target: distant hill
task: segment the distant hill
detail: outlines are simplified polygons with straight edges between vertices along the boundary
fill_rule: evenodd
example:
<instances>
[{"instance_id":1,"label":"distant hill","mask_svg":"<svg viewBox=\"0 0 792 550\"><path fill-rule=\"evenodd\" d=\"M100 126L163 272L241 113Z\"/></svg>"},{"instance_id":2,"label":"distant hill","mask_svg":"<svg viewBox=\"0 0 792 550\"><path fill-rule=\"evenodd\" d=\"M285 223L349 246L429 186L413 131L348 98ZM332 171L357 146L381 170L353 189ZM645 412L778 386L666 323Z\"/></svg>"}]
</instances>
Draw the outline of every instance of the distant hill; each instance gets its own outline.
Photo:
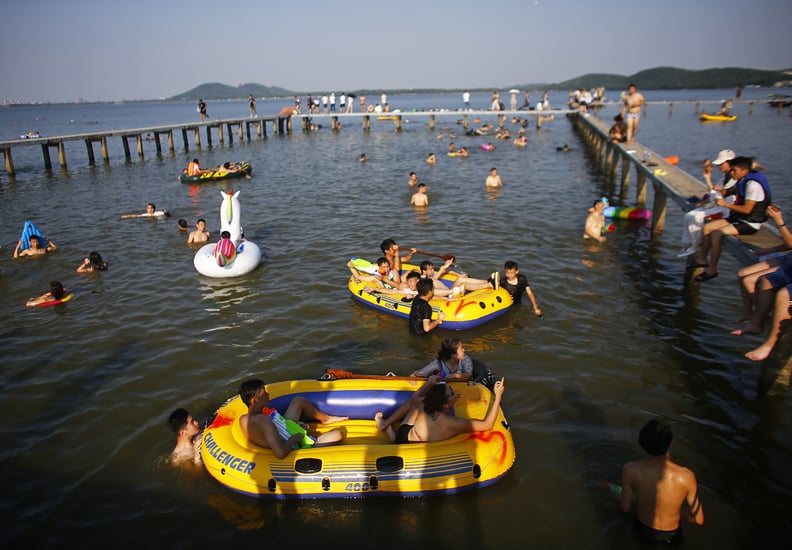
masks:
<instances>
[{"instance_id":1,"label":"distant hill","mask_svg":"<svg viewBox=\"0 0 792 550\"><path fill-rule=\"evenodd\" d=\"M703 70L689 70L670 67L658 67L641 71L629 76L623 76L611 74L588 74L553 85L552 88L561 89L592 88L602 86L609 89L624 89L631 83L635 83L639 89L696 89L733 88L737 86L755 85L770 86L787 78L782 70L775 71L750 69L733 67L707 69Z\"/></svg>"},{"instance_id":2,"label":"distant hill","mask_svg":"<svg viewBox=\"0 0 792 550\"><path fill-rule=\"evenodd\" d=\"M607 89L625 89L631 83L635 83L638 88L646 90L677 89L710 89L752 85L769 86L788 79L789 75L782 70L774 71L732 67L697 70L689 70L670 67L659 67L641 71L630 76L602 73L591 73L558 83L543 83L517 84L512 87L524 90L551 89L569 89L603 87ZM275 86L267 86L256 83L249 83L232 86L220 83L206 83L168 99L182 101L244 99L250 94L257 98L268 97L286 97L311 93L317 96L317 91L295 91ZM387 90L390 94L409 93L438 93L462 91L453 89L422 88L418 89ZM380 90L365 90L346 90L357 94L370 95L378 94ZM487 91L492 88L475 88L470 91ZM338 94L344 90L335 90Z\"/></svg>"},{"instance_id":3,"label":"distant hill","mask_svg":"<svg viewBox=\"0 0 792 550\"><path fill-rule=\"evenodd\" d=\"M270 97L279 97L295 95L294 92L275 86L266 86L255 83L251 83L241 84L235 87L220 83L207 83L198 86L190 90L169 98L169 100L179 101L196 100L200 99L211 100L246 99L251 93L255 98Z\"/></svg>"}]
</instances>

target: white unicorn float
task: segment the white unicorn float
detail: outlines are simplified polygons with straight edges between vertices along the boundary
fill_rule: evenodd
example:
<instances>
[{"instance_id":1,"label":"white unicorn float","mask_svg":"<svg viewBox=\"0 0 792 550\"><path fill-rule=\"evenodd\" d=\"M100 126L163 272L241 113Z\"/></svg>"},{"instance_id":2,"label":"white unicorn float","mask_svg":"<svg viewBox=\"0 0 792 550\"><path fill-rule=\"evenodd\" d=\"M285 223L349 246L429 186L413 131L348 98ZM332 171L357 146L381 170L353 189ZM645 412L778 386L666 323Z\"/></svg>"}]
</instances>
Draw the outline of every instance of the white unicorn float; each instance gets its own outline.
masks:
<instances>
[{"instance_id":1,"label":"white unicorn float","mask_svg":"<svg viewBox=\"0 0 792 550\"><path fill-rule=\"evenodd\" d=\"M194 258L194 266L199 273L208 277L219 278L237 277L253 271L261 261L261 252L259 247L254 243L243 238L241 224L241 208L238 198L239 192L227 191L221 191L222 201L220 208L220 232L229 231L230 238L222 239L218 242L205 245L199 249Z\"/></svg>"}]
</instances>

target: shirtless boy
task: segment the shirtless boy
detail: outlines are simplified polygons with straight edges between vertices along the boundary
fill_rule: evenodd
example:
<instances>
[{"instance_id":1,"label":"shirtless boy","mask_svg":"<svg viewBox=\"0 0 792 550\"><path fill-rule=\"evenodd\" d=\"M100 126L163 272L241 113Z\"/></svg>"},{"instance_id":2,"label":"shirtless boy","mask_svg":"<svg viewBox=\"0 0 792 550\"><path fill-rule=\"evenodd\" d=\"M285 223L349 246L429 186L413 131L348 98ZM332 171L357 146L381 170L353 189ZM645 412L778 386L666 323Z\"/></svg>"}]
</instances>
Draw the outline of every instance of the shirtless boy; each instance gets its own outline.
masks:
<instances>
[{"instance_id":1,"label":"shirtless boy","mask_svg":"<svg viewBox=\"0 0 792 550\"><path fill-rule=\"evenodd\" d=\"M204 243L209 241L210 237L210 233L206 229L206 221L202 218L197 220L196 225L196 230L192 231L189 235L187 243L189 244L198 243Z\"/></svg>"},{"instance_id":2,"label":"shirtless boy","mask_svg":"<svg viewBox=\"0 0 792 550\"><path fill-rule=\"evenodd\" d=\"M43 255L50 251L56 250L57 246L52 241L48 241L48 245L45 247L40 247L40 238L36 235L32 235L29 237L30 247L20 251L18 250L22 245L22 240L19 240L13 254L13 258L16 258L24 256L34 256Z\"/></svg>"},{"instance_id":3,"label":"shirtless boy","mask_svg":"<svg viewBox=\"0 0 792 550\"><path fill-rule=\"evenodd\" d=\"M170 464L177 464L181 462L191 462L197 464L201 464L201 456L199 451L201 441L199 424L188 411L182 408L178 408L170 414L167 422L172 431L176 434L176 444L169 457Z\"/></svg>"},{"instance_id":4,"label":"shirtless boy","mask_svg":"<svg viewBox=\"0 0 792 550\"><path fill-rule=\"evenodd\" d=\"M704 523L704 515L702 505L699 499L696 477L692 471L671 461L669 450L672 439L671 427L653 418L639 432L639 444L650 456L641 460L629 462L624 465L622 475L622 491L620 499L620 507L625 513L630 511L635 496L636 513L634 526L637 533L642 539L650 542L677 543L683 538L679 519L682 515L681 507L686 503L684 515L688 521L700 525Z\"/></svg>"},{"instance_id":5,"label":"shirtless boy","mask_svg":"<svg viewBox=\"0 0 792 550\"><path fill-rule=\"evenodd\" d=\"M601 234L605 223L605 219L603 214L604 208L603 200L599 199L595 201L590 209L585 223L584 238L597 240L599 243L604 241L607 239Z\"/></svg>"},{"instance_id":6,"label":"shirtless boy","mask_svg":"<svg viewBox=\"0 0 792 550\"><path fill-rule=\"evenodd\" d=\"M417 192L412 195L411 200L411 205L418 207L424 207L429 205L428 195L426 193L426 185L422 183L418 184L418 188Z\"/></svg>"},{"instance_id":7,"label":"shirtless boy","mask_svg":"<svg viewBox=\"0 0 792 550\"><path fill-rule=\"evenodd\" d=\"M622 115L625 118L627 126L627 143L633 143L638 130L638 125L640 117L640 110L645 101L644 97L641 93L637 92L635 84L630 84L628 88L628 93L625 97Z\"/></svg>"},{"instance_id":8,"label":"shirtless boy","mask_svg":"<svg viewBox=\"0 0 792 550\"><path fill-rule=\"evenodd\" d=\"M305 433L298 433L290 435L282 433L271 417L269 412L265 413L264 409L270 408L269 396L263 381L255 379L242 382L240 393L242 400L248 407L248 412L240 417L240 426L243 432L250 442L262 447L271 449L280 460L286 457L293 449L304 441ZM315 420L325 425L343 421L348 417L331 416L321 411L312 403L302 396L298 396L293 398L282 418L295 422L306 428L304 424L300 423L301 418ZM319 435L312 446L316 447L334 445L340 443L344 436L340 429L333 429Z\"/></svg>"},{"instance_id":9,"label":"shirtless boy","mask_svg":"<svg viewBox=\"0 0 792 550\"><path fill-rule=\"evenodd\" d=\"M486 188L493 188L502 187L503 184L496 167L492 167L490 171L490 175L486 178L485 182Z\"/></svg>"}]
</instances>

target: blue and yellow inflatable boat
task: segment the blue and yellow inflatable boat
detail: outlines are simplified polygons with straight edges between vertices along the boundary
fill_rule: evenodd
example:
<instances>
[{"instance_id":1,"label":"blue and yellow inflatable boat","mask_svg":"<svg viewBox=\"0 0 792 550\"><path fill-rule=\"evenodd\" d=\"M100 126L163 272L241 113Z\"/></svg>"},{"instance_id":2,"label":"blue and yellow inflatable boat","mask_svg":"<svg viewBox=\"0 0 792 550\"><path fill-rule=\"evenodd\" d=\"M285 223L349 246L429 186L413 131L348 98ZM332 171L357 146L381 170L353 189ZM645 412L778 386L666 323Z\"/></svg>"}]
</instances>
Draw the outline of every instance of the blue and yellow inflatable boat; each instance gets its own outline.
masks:
<instances>
[{"instance_id":1,"label":"blue and yellow inflatable boat","mask_svg":"<svg viewBox=\"0 0 792 550\"><path fill-rule=\"evenodd\" d=\"M454 493L489 486L505 476L515 462L515 447L508 424L501 409L491 431L458 435L446 441L403 444L391 443L384 432L378 431L374 417L380 410L387 418L425 382L418 378L379 377L374 379L350 379L326 381L305 380L278 382L267 386L271 406L284 413L293 396L302 395L328 414L349 417L348 421L328 425L310 424L309 433L315 436L326 430L340 428L345 432L345 439L340 445L292 450L284 459L278 459L272 451L248 442L241 429L239 419L248 410L239 396L233 397L220 407L202 435L201 456L209 474L231 490L250 496L279 499L296 498L361 498L387 496L404 497ZM480 383L453 383L454 390L461 395L452 411L457 416L474 419L484 419L494 395Z\"/></svg>"},{"instance_id":2,"label":"blue and yellow inflatable boat","mask_svg":"<svg viewBox=\"0 0 792 550\"><path fill-rule=\"evenodd\" d=\"M510 293L502 287L497 290L489 288L467 292L463 297L453 299L436 297L430 301L434 320L441 311L446 315L439 329L462 330L475 327L500 316L507 312L513 302ZM366 292L365 288L373 286L371 282L360 280L351 275L348 282L348 288L355 299L378 310L405 318L409 318L412 301L406 301L399 295L394 295ZM441 276L440 280L450 289L458 275L452 271ZM412 270L421 271L417 265L402 264L402 278Z\"/></svg>"}]
</instances>

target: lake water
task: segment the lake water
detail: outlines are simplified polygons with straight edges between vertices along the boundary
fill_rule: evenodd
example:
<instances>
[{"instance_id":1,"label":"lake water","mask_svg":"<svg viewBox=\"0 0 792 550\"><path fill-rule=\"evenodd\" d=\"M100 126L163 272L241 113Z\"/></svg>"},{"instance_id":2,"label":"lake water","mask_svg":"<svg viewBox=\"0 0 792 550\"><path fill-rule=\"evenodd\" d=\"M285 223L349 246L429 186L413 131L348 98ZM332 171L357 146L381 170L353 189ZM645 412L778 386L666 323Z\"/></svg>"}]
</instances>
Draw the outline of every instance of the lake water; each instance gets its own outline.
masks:
<instances>
[{"instance_id":1,"label":"lake water","mask_svg":"<svg viewBox=\"0 0 792 550\"><path fill-rule=\"evenodd\" d=\"M630 517L619 512L615 498L591 483L619 479L622 463L642 456L636 432L656 415L674 423L673 458L696 471L706 516L704 527L685 526L686 546L716 548L785 547L792 529L792 421L788 391L758 392L761 367L742 357L764 337L732 337L729 321L739 314L739 297L733 275L740 266L728 255L721 261L719 280L684 286L684 262L677 259L682 212L671 202L665 233L653 238L646 226L620 221L603 246L582 241L582 224L592 200L604 194L619 196L593 168L564 116L529 132L528 148L497 141L494 152L480 150L481 138L464 137L456 112L440 115L434 134L419 117L394 133L392 123L372 121L371 133L350 122L338 134L326 129L187 151L158 155L148 142L145 160L124 161L119 138L111 138L111 162L89 167L82 142L68 145L69 170L44 171L39 147L14 150L17 175L13 183L0 171L0 352L3 368L0 390L0 480L3 486L0 542L52 546L123 546L184 547L317 541L368 548L635 548ZM503 408L514 433L518 460L509 475L490 488L453 496L402 500L270 502L233 494L205 474L191 475L163 463L174 442L164 420L179 405L204 420L250 376L274 380L318 377L325 368L404 375L429 361L443 337L460 336L468 353L507 379ZM514 259L530 281L545 315L540 321L524 303L493 322L458 334L439 330L424 338L410 337L403 319L383 315L354 301L348 294L346 260L357 255L374 258L386 237L439 254L454 254L467 273L483 277ZM762 104L736 103L736 123L699 124L692 99L715 101L730 96L729 90L644 92L650 104L637 139L662 155L680 155L680 167L697 176L700 162L724 148L759 157L781 208L792 210L789 115ZM196 155L204 166L245 159L253 165L253 179L232 182L240 196L245 236L263 248L263 262L255 272L237 279L213 280L198 275L176 219L204 217L216 237L222 183L191 186L176 181L181 168ZM195 121L195 104L147 104L22 106L0 109L0 139L13 139L30 130L45 136ZM25 220L33 220L60 248L43 258L12 260L12 251ZM457 94L390 96L391 105L404 110L462 106ZM25 299L44 293L55 278L76 294L68 304L54 308L24 308ZM410 208L407 179L411 170L429 187L430 207L424 212ZM90 250L99 250L111 266L107 272L83 275L73 271ZM210 118L246 116L247 103L209 102ZM148 201L174 214L166 220L119 220L122 213L143 212ZM437 139L445 124L472 153L466 159L445 156L449 138ZM491 166L497 166L505 184L496 194L485 191L483 182ZM287 101L258 101L259 114L276 113ZM768 90L746 89L742 99L765 99ZM567 93L552 93L551 105L563 107ZM599 114L609 122L617 107L609 104ZM476 94L473 107L486 106L487 94ZM424 163L431 151L439 153L436 167Z\"/></svg>"}]
</instances>

